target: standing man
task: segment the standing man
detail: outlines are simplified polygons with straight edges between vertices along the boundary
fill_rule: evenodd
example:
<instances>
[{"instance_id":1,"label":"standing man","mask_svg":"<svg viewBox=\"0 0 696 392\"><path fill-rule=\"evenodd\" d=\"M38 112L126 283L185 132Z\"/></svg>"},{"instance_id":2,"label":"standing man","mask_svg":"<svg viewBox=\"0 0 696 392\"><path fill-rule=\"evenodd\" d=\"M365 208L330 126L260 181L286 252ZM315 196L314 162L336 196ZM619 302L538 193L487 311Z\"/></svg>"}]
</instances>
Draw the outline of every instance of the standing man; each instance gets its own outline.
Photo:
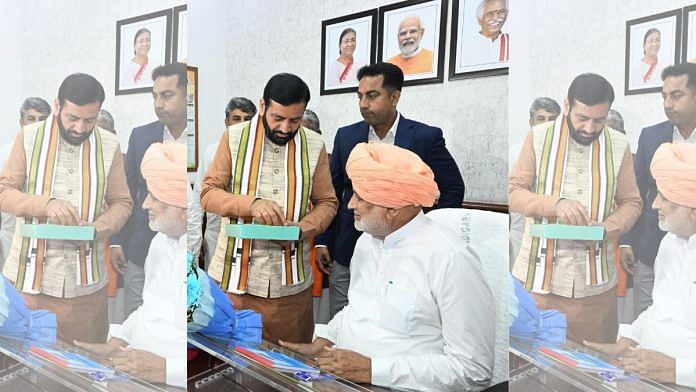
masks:
<instances>
[{"instance_id":1,"label":"standing man","mask_svg":"<svg viewBox=\"0 0 696 392\"><path fill-rule=\"evenodd\" d=\"M283 73L273 76L266 85L260 105L260 113L250 121L230 126L223 134L213 162L206 174L201 192L202 209L223 216L222 223L256 223L279 226L295 225L300 227L300 240L289 242L234 239L221 231L208 273L229 296L236 308L256 310L263 315L263 337L276 343L279 339L310 343L313 333L312 275L309 260L310 251L307 240L324 231L335 216L338 203L331 182L326 152L321 136L313 132L305 131L301 124L305 108L310 99L309 87L298 76Z\"/></svg>"},{"instance_id":2,"label":"standing man","mask_svg":"<svg viewBox=\"0 0 696 392\"><path fill-rule=\"evenodd\" d=\"M637 223L628 233L620 238L621 260L626 270L634 275L634 316L636 317L652 304L652 291L654 280L653 266L660 242L666 233L658 226L658 212L652 208L657 192L656 183L650 171L650 164L657 148L664 143L679 142L696 143L696 74L696 64L684 63L665 68L662 74L663 86L662 92L664 111L669 120L646 128L641 131L634 165L638 188L643 201L643 210Z\"/></svg>"},{"instance_id":3,"label":"standing man","mask_svg":"<svg viewBox=\"0 0 696 392\"><path fill-rule=\"evenodd\" d=\"M44 99L37 97L28 97L23 103L20 108L20 117L19 122L21 127L45 120L51 113L50 105ZM15 229L15 216L8 213L1 212L0 235L0 269L9 253ZM4 144L0 149L0 171L5 166L12 149L13 143Z\"/></svg>"},{"instance_id":4,"label":"standing man","mask_svg":"<svg viewBox=\"0 0 696 392\"><path fill-rule=\"evenodd\" d=\"M402 70L404 74L410 74L429 73L433 71L433 51L421 47L422 38L425 33L425 29L422 25L420 17L416 15L412 15L405 18L399 25L397 38L399 46L400 53L389 59L388 62L397 66Z\"/></svg>"},{"instance_id":5,"label":"standing man","mask_svg":"<svg viewBox=\"0 0 696 392\"><path fill-rule=\"evenodd\" d=\"M105 97L102 85L92 76L78 73L68 76L60 86L54 109L56 114L45 121L25 126L18 134L9 158L0 177L0 210L17 216L17 223L74 225L89 225L95 228L95 241L75 241L47 240L25 237L16 232L11 250L2 272L23 294L30 308L49 310L57 315L59 339L70 341L77 338L90 342L105 341L108 328L106 287L107 279L104 261L103 241L121 229L131 212L132 203L126 183L118 140L114 135L95 126L98 113Z\"/></svg>"},{"instance_id":6,"label":"standing man","mask_svg":"<svg viewBox=\"0 0 696 392\"><path fill-rule=\"evenodd\" d=\"M510 38L508 33L501 32L507 19L508 13L508 0L482 0L477 9L477 20L480 26L480 31L476 34L476 38L472 41L473 47L467 48L468 56L472 56L471 63L480 64L509 61Z\"/></svg>"},{"instance_id":7,"label":"standing man","mask_svg":"<svg viewBox=\"0 0 696 392\"><path fill-rule=\"evenodd\" d=\"M225 109L225 127L248 121L255 115L257 111L256 107L249 99L242 97L233 97L228 103ZM204 235L205 245L205 269L207 270L216 247L221 227L221 221L219 216L209 212L205 212L206 226ZM199 166L194 184L195 198L195 202L200 209L200 192L204 177L211 164L219 144L219 141L207 146L204 153L203 162Z\"/></svg>"},{"instance_id":8,"label":"standing man","mask_svg":"<svg viewBox=\"0 0 696 392\"><path fill-rule=\"evenodd\" d=\"M185 64L173 63L155 68L152 73L154 83L152 92L154 108L158 121L132 129L125 161L125 169L129 190L135 204L133 213L122 231L110 239L112 265L117 272L124 274L124 298L125 318L142 304L142 295L144 280L144 264L151 241L156 233L148 226L148 213L143 208L143 203L147 195L147 187L140 168L143 157L150 145L157 142L169 141L185 143L186 125L186 95L187 81Z\"/></svg>"},{"instance_id":9,"label":"standing man","mask_svg":"<svg viewBox=\"0 0 696 392\"><path fill-rule=\"evenodd\" d=\"M627 232L639 216L642 203L636 185L631 153L626 136L604 125L614 97L613 88L603 76L588 73L577 76L570 85L564 104L564 116L553 122L534 127L529 134L510 176L509 187L510 210L528 217L521 247L513 268L513 274L531 292L541 309L555 309L564 313L568 321L568 338L575 341L586 340L608 342L615 340L618 326L617 301L613 290L617 281L614 260L615 248L612 243L621 234ZM599 242L543 239L531 236L529 226L533 223L562 223L574 225L601 225L604 229L604 240Z\"/></svg>"},{"instance_id":10,"label":"standing man","mask_svg":"<svg viewBox=\"0 0 696 392\"><path fill-rule=\"evenodd\" d=\"M458 167L445 145L441 129L405 118L397 110L404 78L403 73L399 67L388 63L379 63L361 68L358 73L359 84L358 93L360 112L364 120L338 129L331 156L331 169L333 184L340 203L339 213L332 226L333 233L328 231L316 239L317 248L316 253L317 266L325 272L330 274L330 295L332 317L348 303L347 294L350 278L350 263L357 240L361 233L354 226L354 215L347 206L353 194L353 189L345 170L347 160L350 153L358 143L367 142L387 143L410 150L415 153L433 170L440 193L437 204L439 208L461 208L465 187ZM336 244L334 249L326 248L330 241Z\"/></svg>"}]
</instances>

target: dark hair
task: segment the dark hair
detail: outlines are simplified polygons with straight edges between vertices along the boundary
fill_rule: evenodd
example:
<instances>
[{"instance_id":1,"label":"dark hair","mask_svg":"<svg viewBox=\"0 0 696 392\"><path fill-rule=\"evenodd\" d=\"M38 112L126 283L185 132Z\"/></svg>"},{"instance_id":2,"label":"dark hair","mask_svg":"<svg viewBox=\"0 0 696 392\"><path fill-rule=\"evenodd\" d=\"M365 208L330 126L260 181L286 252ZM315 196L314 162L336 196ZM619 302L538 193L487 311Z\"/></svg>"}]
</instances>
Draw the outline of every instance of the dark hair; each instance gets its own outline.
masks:
<instances>
[{"instance_id":1,"label":"dark hair","mask_svg":"<svg viewBox=\"0 0 696 392\"><path fill-rule=\"evenodd\" d=\"M647 30L644 36L643 46L644 45L645 45L647 41L648 36L656 32L661 36L661 31L656 28L651 28Z\"/></svg>"},{"instance_id":2,"label":"dark hair","mask_svg":"<svg viewBox=\"0 0 696 392\"><path fill-rule=\"evenodd\" d=\"M586 105L591 106L603 103L607 103L612 104L615 97L613 87L605 78L600 75L592 73L585 73L576 77L572 82L568 90L567 97L570 107L573 107L576 101L578 101Z\"/></svg>"},{"instance_id":3,"label":"dark hair","mask_svg":"<svg viewBox=\"0 0 696 392\"><path fill-rule=\"evenodd\" d=\"M687 87L696 93L696 64L688 62L678 64L669 66L664 69L661 76L664 82L668 77L677 77L681 76L686 75L688 80L687 83Z\"/></svg>"},{"instance_id":4,"label":"dark hair","mask_svg":"<svg viewBox=\"0 0 696 392\"><path fill-rule=\"evenodd\" d=\"M383 77L383 85L389 92L396 90L401 91L404 83L404 75L402 70L394 64L383 62L364 66L358 70L357 80L361 80L364 76L374 77L382 75Z\"/></svg>"},{"instance_id":5,"label":"dark hair","mask_svg":"<svg viewBox=\"0 0 696 392\"><path fill-rule=\"evenodd\" d=\"M101 105L105 99L105 93L103 87L100 82L90 75L81 73L76 73L70 75L64 79L59 88L58 95L58 101L62 107L66 99L75 105L82 106L96 102Z\"/></svg>"},{"instance_id":6,"label":"dark hair","mask_svg":"<svg viewBox=\"0 0 696 392\"><path fill-rule=\"evenodd\" d=\"M550 113L554 113L559 116L561 109L559 105L556 101L551 98L547 97L539 97L534 100L530 108L529 112L530 116L530 120L533 119L535 112L540 109L544 110Z\"/></svg>"},{"instance_id":7,"label":"dark hair","mask_svg":"<svg viewBox=\"0 0 696 392\"><path fill-rule=\"evenodd\" d=\"M37 97L30 97L26 98L20 108L20 120L27 111L32 109L38 112L47 116L51 114L51 108L47 101L41 98Z\"/></svg>"},{"instance_id":8,"label":"dark hair","mask_svg":"<svg viewBox=\"0 0 696 392\"><path fill-rule=\"evenodd\" d=\"M270 106L271 100L281 105L285 106L298 103L305 103L305 106L310 100L310 91L308 86L302 79L295 75L287 73L280 73L271 77L264 88L263 97L266 106Z\"/></svg>"},{"instance_id":9,"label":"dark hair","mask_svg":"<svg viewBox=\"0 0 696 392\"><path fill-rule=\"evenodd\" d=\"M138 36L146 32L152 36L151 32L149 29L145 28L140 28L136 33L134 36L134 38L133 45L135 46ZM134 53L135 55L135 51L134 49Z\"/></svg>"},{"instance_id":10,"label":"dark hair","mask_svg":"<svg viewBox=\"0 0 696 392\"><path fill-rule=\"evenodd\" d=\"M339 55L341 55L340 44L341 46L342 39L346 34L351 33L351 32L357 36L357 35L356 31L352 28L345 28L341 33L339 39Z\"/></svg>"},{"instance_id":11,"label":"dark hair","mask_svg":"<svg viewBox=\"0 0 696 392\"><path fill-rule=\"evenodd\" d=\"M233 97L228 103L225 110L225 117L226 119L233 110L238 109L246 113L253 115L256 115L257 109L253 103L249 99L242 97Z\"/></svg>"},{"instance_id":12,"label":"dark hair","mask_svg":"<svg viewBox=\"0 0 696 392\"><path fill-rule=\"evenodd\" d=\"M182 63L175 62L173 63L162 65L155 68L152 72L152 80L154 81L160 77L172 76L174 75L178 76L177 84L177 88L179 88L186 92L187 86L186 64Z\"/></svg>"}]
</instances>

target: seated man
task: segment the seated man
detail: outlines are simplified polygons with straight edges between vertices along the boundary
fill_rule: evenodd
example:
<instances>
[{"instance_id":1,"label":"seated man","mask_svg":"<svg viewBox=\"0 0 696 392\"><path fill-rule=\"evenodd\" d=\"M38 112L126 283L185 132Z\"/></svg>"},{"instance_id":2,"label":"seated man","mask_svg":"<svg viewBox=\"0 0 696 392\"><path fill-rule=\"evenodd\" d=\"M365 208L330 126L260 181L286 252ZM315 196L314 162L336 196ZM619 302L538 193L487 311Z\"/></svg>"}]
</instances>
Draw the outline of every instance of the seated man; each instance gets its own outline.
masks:
<instances>
[{"instance_id":1,"label":"seated man","mask_svg":"<svg viewBox=\"0 0 696 392\"><path fill-rule=\"evenodd\" d=\"M658 194L652 208L659 209L659 229L668 232L662 240L655 261L655 281L653 291L653 304L648 308L630 325L621 325L619 331L620 339L614 344L585 343L589 346L610 355L618 356L618 362L626 369L659 382L670 383L696 388L696 145L684 143L664 143L656 150L650 168L657 185Z\"/></svg>"},{"instance_id":2,"label":"seated man","mask_svg":"<svg viewBox=\"0 0 696 392\"><path fill-rule=\"evenodd\" d=\"M354 148L347 161L346 171L353 184L354 194L349 204L355 215L355 227L365 233L358 239L351 263L351 283L348 293L349 304L326 325L316 327L317 338L310 344L280 343L286 347L317 358L317 364L324 370L354 381L401 389L428 390L448 390L481 389L489 384L492 376L494 357L495 311L490 290L485 282L479 262L462 245L455 233L438 226L422 213L422 208L433 206L438 191L432 171L416 154L392 145L362 142Z\"/></svg>"},{"instance_id":3,"label":"seated man","mask_svg":"<svg viewBox=\"0 0 696 392\"><path fill-rule=\"evenodd\" d=\"M116 369L153 383L165 383L180 387L186 387L186 322L184 314L187 292L186 282L187 220L187 194L188 180L186 172L186 145L178 143L153 143L143 157L141 169L149 193L142 207L149 212L149 225L152 230L158 232L152 241L146 258L143 303L122 325L111 325L110 338L105 344L74 343L79 346L109 358Z\"/></svg>"}]
</instances>

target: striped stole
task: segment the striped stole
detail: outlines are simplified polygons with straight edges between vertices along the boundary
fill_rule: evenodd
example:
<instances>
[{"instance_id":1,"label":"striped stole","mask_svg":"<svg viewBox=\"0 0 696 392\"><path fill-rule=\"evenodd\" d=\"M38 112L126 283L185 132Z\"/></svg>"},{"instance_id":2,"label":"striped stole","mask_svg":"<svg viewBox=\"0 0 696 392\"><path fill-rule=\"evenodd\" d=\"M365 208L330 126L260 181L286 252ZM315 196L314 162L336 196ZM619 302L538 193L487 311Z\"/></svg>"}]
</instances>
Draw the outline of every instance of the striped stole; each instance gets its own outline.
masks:
<instances>
[{"instance_id":1,"label":"striped stole","mask_svg":"<svg viewBox=\"0 0 696 392\"><path fill-rule=\"evenodd\" d=\"M589 211L590 219L602 223L611 213L615 189L615 180L611 137L609 130L605 127L600 135L590 146L590 157L587 169L591 178L591 193L589 203ZM536 193L561 197L567 161L568 140L570 136L566 116L547 128L540 160L537 163L537 174ZM556 245L556 240L533 237L525 286L527 290L539 293L550 293ZM586 285L593 286L604 284L609 280L607 249L608 244L604 241L599 241L593 249L587 249L586 276ZM535 218L534 223L539 224L555 223L557 219Z\"/></svg>"},{"instance_id":2,"label":"striped stole","mask_svg":"<svg viewBox=\"0 0 696 392\"><path fill-rule=\"evenodd\" d=\"M81 185L77 210L82 220L92 223L102 211L106 179L100 131L95 127L89 138L82 143L77 181ZM25 187L27 194L36 195L53 196L52 188L56 168L58 164L59 128L54 116L50 116L37 131L31 155L31 161L27 163L27 173ZM20 250L18 273L15 286L18 290L35 294L40 293L43 271L43 264L46 257L47 240L23 237ZM88 285L99 281L97 241L80 246L76 255L77 269L77 285ZM37 224L48 223L47 218L25 218L25 223Z\"/></svg>"},{"instance_id":3,"label":"striped stole","mask_svg":"<svg viewBox=\"0 0 696 392\"><path fill-rule=\"evenodd\" d=\"M307 214L310 191L310 175L307 140L305 131L301 126L295 137L286 144L285 153L286 166L284 194L286 219L293 222L299 222ZM237 152L231 151L234 160L232 176L232 194L247 195L258 195L258 187L263 159L263 148L265 137L265 128L257 115L243 128ZM236 293L244 293L247 289L250 256L252 247L252 240L229 237L226 247L221 287L225 291ZM305 245L302 240L282 248L282 284L288 286L304 282L306 272L303 267L303 253ZM237 224L253 223L251 218L237 218Z\"/></svg>"},{"instance_id":4,"label":"striped stole","mask_svg":"<svg viewBox=\"0 0 696 392\"><path fill-rule=\"evenodd\" d=\"M503 32L500 36L499 58L498 62L499 61L509 61L509 34Z\"/></svg>"}]
</instances>

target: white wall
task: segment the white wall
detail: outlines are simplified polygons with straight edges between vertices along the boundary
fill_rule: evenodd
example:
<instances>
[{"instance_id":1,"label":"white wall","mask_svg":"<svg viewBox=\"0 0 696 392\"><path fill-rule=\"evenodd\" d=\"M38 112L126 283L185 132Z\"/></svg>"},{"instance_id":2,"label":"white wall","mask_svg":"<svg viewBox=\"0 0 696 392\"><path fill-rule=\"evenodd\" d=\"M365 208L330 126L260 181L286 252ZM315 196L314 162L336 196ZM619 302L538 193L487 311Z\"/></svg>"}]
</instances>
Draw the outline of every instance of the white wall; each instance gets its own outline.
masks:
<instances>
[{"instance_id":1,"label":"white wall","mask_svg":"<svg viewBox=\"0 0 696 392\"><path fill-rule=\"evenodd\" d=\"M257 103L267 80L274 74L280 72L295 73L309 84L312 95L309 107L319 114L328 150L332 148L336 128L361 120L355 94L319 96L321 57L321 21L393 3L393 0L341 2L337 1L303 0L290 2L278 0L241 0L225 4L210 0L197 1L189 3L191 49L190 64L199 66L200 90L200 145L205 146L218 140L221 133L224 107L231 96L244 96ZM466 200L506 203L507 153L507 75L404 88L398 109L407 117L443 128L448 148L458 161L467 187ZM225 32L219 32L220 13L226 13ZM220 59L220 46L224 39L226 59ZM449 26L448 22L446 50L449 56ZM219 89L225 85L224 98Z\"/></svg>"},{"instance_id":2,"label":"white wall","mask_svg":"<svg viewBox=\"0 0 696 392\"><path fill-rule=\"evenodd\" d=\"M676 0L646 1L642 0L592 0L574 1L536 0L525 2L525 8L517 10L520 22L515 27L515 35L511 56L513 60L510 76L510 145L521 142L528 128L528 108L537 96L549 96L561 102L572 79L580 73L593 72L603 75L613 86L616 96L613 108L622 113L634 152L641 128L667 120L662 109L662 101L660 93L624 96L625 44L625 21L687 6L694 1Z\"/></svg>"},{"instance_id":3,"label":"white wall","mask_svg":"<svg viewBox=\"0 0 696 392\"><path fill-rule=\"evenodd\" d=\"M16 38L21 25L19 17L20 13L19 2L7 2L2 5L0 15L0 37L10 37L10 39L0 39L0 53L6 54L0 64L0 74L3 78L2 89L0 96L0 138L0 146L11 142L19 129L19 110L22 100L18 99L21 95L21 72L20 43Z\"/></svg>"},{"instance_id":4,"label":"white wall","mask_svg":"<svg viewBox=\"0 0 696 392\"><path fill-rule=\"evenodd\" d=\"M117 1L99 0L94 1L66 0L52 2L41 0L29 0L21 2L13 2L12 16L7 21L16 25L16 32L2 37L13 37L6 45L16 45L13 51L2 62L19 60L19 68L14 65L8 74L3 72L4 82L17 80L20 84L19 91L11 90L7 107L2 109L13 113L9 121L4 114L1 120L4 129L10 129L11 135L5 131L0 137L1 141L9 141L16 132L19 107L26 96L37 96L45 98L52 106L61 82L69 74L79 72L91 74L101 82L106 92L106 99L102 107L110 111L114 117L117 131L122 149L126 149L131 128L156 120L150 93L115 96L116 21L180 5L184 0L121 0ZM3 95L7 94L4 84ZM3 31L8 27L3 23Z\"/></svg>"}]
</instances>

